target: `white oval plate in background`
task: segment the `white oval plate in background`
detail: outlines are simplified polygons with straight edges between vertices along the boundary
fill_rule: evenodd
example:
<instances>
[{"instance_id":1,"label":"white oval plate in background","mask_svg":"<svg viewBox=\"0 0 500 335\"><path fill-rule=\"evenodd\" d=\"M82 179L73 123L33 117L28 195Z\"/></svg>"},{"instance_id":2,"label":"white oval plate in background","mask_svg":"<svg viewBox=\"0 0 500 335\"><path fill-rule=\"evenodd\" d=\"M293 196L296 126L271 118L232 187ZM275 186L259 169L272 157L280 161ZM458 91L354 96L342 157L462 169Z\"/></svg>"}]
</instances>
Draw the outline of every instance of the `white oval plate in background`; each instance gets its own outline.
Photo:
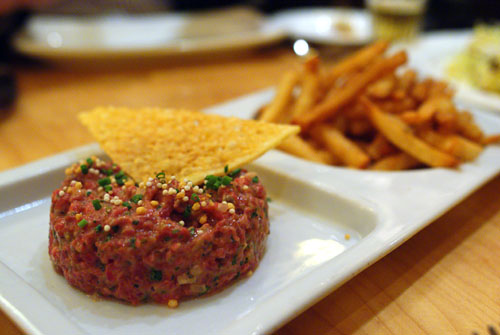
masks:
<instances>
[{"instance_id":1,"label":"white oval plate in background","mask_svg":"<svg viewBox=\"0 0 500 335\"><path fill-rule=\"evenodd\" d=\"M367 44L373 39L371 16L367 11L362 10L335 8L301 8L297 9L289 10L279 12L269 19L269 23L277 29L284 29L292 39L304 39L310 42L324 44L353 46Z\"/></svg>"},{"instance_id":2,"label":"white oval plate in background","mask_svg":"<svg viewBox=\"0 0 500 335\"><path fill-rule=\"evenodd\" d=\"M241 51L275 43L286 37L284 31L269 25L261 14L246 8L233 8L197 14L164 13L127 15L123 14L111 14L96 16L40 15L31 16L23 29L13 38L14 47L20 52L30 56L52 61L69 61L73 59L93 61L98 60L134 59L165 58L180 56Z\"/></svg>"}]
</instances>

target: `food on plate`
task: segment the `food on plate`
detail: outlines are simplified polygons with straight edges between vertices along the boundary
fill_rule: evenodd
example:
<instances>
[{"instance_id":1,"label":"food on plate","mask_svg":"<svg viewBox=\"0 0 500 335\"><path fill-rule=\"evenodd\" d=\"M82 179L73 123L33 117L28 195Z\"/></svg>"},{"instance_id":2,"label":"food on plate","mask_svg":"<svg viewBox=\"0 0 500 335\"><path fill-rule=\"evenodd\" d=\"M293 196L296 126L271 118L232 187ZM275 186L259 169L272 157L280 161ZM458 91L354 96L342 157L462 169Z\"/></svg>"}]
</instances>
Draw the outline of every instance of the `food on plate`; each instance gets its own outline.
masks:
<instances>
[{"instance_id":1,"label":"food on plate","mask_svg":"<svg viewBox=\"0 0 500 335\"><path fill-rule=\"evenodd\" d=\"M298 133L298 126L279 125L204 114L188 111L152 109L134 110L122 108L99 108L80 117L95 135L102 147L114 161L90 157L68 168L62 185L53 192L50 215L49 254L56 271L64 276L70 284L86 293L115 298L135 305L150 300L176 307L181 300L219 291L241 277L251 275L264 254L269 225L267 195L258 175L240 167L278 144L288 136Z\"/></svg>"},{"instance_id":2,"label":"food on plate","mask_svg":"<svg viewBox=\"0 0 500 335\"><path fill-rule=\"evenodd\" d=\"M297 124L301 126L301 133L290 137L280 144L280 149L296 156L319 163L363 169L382 170L400 170L424 167L452 167L477 158L485 146L500 141L500 135L485 135L469 112L460 110L453 102L453 92L446 83L429 78L419 79L417 73L410 69L399 69L407 60L407 55L403 50L390 55L385 54L389 44L384 41L378 41L329 67L324 66L317 55L306 58L299 67L289 70L279 82L274 99L257 113L257 119L271 122Z\"/></svg>"},{"instance_id":3,"label":"food on plate","mask_svg":"<svg viewBox=\"0 0 500 335\"><path fill-rule=\"evenodd\" d=\"M466 82L471 85L482 89L495 92L500 93L500 25L491 25L493 26L483 25L475 26L472 40L464 51L456 55L452 60L448 66L448 73L450 77Z\"/></svg>"}]
</instances>

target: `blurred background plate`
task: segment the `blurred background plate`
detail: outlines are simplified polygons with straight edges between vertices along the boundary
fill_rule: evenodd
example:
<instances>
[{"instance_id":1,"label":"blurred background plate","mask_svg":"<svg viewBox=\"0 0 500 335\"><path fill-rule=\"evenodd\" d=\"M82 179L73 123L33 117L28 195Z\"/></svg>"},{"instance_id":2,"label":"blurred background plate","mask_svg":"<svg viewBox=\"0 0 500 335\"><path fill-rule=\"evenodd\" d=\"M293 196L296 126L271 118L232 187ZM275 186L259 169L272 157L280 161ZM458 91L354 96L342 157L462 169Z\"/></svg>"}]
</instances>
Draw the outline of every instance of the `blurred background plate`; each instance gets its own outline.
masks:
<instances>
[{"instance_id":1,"label":"blurred background plate","mask_svg":"<svg viewBox=\"0 0 500 335\"><path fill-rule=\"evenodd\" d=\"M447 68L454 57L461 52L466 49L472 37L472 30L464 30L460 31L446 31L424 34L419 38L413 42L396 46L397 48L406 47L409 54L409 66L417 70L424 76L430 76L451 82L456 91L456 99L465 103L474 105L480 108L496 112L500 112L500 94L474 87L467 83L451 78L447 74Z\"/></svg>"},{"instance_id":2,"label":"blurred background plate","mask_svg":"<svg viewBox=\"0 0 500 335\"><path fill-rule=\"evenodd\" d=\"M16 50L27 55L53 61L111 61L140 58L144 61L151 58L234 52L246 50L278 42L286 36L282 30L267 24L262 15L256 11L246 8L232 8L193 14L171 13L143 14L108 14L96 16L56 15L39 14L32 16L21 31L14 38L13 43Z\"/></svg>"},{"instance_id":3,"label":"blurred background plate","mask_svg":"<svg viewBox=\"0 0 500 335\"><path fill-rule=\"evenodd\" d=\"M277 29L282 29L286 31L290 37L297 39L304 39L310 42L323 44L336 45L348 45L350 46L368 44L373 38L371 18L368 12L364 10L336 8L298 8L300 9L287 10L279 12L271 18L270 23Z\"/></svg>"}]
</instances>

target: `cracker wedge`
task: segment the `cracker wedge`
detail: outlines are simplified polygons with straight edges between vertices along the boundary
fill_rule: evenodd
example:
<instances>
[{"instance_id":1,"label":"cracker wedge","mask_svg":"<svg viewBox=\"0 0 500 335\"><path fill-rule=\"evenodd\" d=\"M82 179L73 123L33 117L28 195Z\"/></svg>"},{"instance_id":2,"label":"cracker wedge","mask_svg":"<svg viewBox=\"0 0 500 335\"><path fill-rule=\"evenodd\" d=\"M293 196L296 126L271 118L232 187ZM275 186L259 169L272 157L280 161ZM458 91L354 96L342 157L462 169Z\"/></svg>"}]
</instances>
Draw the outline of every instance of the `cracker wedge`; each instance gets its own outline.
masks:
<instances>
[{"instance_id":1,"label":"cracker wedge","mask_svg":"<svg viewBox=\"0 0 500 335\"><path fill-rule=\"evenodd\" d=\"M99 107L89 112L81 113L78 118L89 130L112 160L137 181L143 181L161 172L181 180L186 178L196 184L202 182L206 175L222 175L226 165L231 171L252 161L279 144L290 135L297 134L300 130L298 126L281 125L249 120L243 120L233 117L229 118L186 110L151 108L136 109L109 107Z\"/></svg>"}]
</instances>

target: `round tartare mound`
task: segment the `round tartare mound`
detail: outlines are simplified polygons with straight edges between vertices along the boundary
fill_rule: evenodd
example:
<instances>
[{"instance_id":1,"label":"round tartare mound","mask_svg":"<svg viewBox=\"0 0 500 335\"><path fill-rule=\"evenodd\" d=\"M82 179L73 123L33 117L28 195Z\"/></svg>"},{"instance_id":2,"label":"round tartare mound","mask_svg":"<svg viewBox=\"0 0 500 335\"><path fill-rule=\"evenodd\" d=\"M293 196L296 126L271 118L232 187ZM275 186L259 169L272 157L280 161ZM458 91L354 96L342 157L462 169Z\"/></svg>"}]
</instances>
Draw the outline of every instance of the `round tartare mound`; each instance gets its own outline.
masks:
<instances>
[{"instance_id":1,"label":"round tartare mound","mask_svg":"<svg viewBox=\"0 0 500 335\"><path fill-rule=\"evenodd\" d=\"M254 271L263 255L269 230L268 207L265 190L255 173L237 169L221 177L207 176L204 184L196 186L190 182L168 178L162 173L144 183L136 184L115 164L93 157L67 168L63 185L53 192L50 215L49 254L56 271L64 276L70 284L86 293L116 298L135 305L147 301L153 301L175 307L178 301L218 291L245 275L249 275Z\"/></svg>"}]
</instances>

